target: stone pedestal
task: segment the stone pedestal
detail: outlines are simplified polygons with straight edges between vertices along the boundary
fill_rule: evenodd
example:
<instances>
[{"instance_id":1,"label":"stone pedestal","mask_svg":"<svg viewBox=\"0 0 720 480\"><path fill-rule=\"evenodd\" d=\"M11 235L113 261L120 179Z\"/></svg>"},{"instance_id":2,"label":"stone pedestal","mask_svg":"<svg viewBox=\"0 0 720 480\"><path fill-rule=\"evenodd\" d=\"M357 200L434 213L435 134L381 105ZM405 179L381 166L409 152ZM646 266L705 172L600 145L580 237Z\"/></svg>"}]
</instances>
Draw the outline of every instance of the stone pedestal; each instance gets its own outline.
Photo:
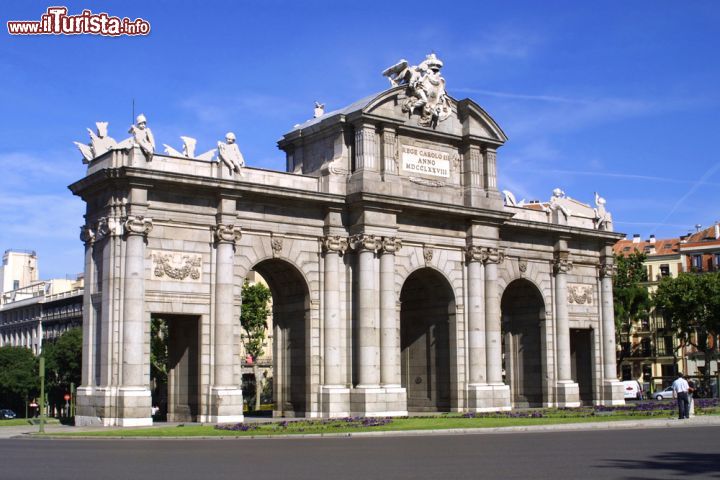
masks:
<instances>
[{"instance_id":1,"label":"stone pedestal","mask_svg":"<svg viewBox=\"0 0 720 480\"><path fill-rule=\"evenodd\" d=\"M108 387L104 388L82 387L77 389L76 398L76 412L75 425L80 426L121 426L126 427L149 426L153 424L151 416L151 393L149 389L142 387Z\"/></svg>"},{"instance_id":2,"label":"stone pedestal","mask_svg":"<svg viewBox=\"0 0 720 480\"><path fill-rule=\"evenodd\" d=\"M579 395L579 385L572 381L558 381L556 387L556 406L560 408L572 408L581 406Z\"/></svg>"},{"instance_id":3,"label":"stone pedestal","mask_svg":"<svg viewBox=\"0 0 720 480\"><path fill-rule=\"evenodd\" d=\"M602 398L600 404L607 406L625 405L624 394L624 386L621 381L613 380L604 380L602 388Z\"/></svg>"},{"instance_id":4,"label":"stone pedestal","mask_svg":"<svg viewBox=\"0 0 720 480\"><path fill-rule=\"evenodd\" d=\"M348 388L335 386L323 386L321 390L321 413L323 418L333 418L350 416L350 389Z\"/></svg>"},{"instance_id":5,"label":"stone pedestal","mask_svg":"<svg viewBox=\"0 0 720 480\"><path fill-rule=\"evenodd\" d=\"M217 423L238 423L244 421L243 408L243 399L241 389L230 387L226 388L220 387L211 388L209 415L200 415L200 422Z\"/></svg>"},{"instance_id":6,"label":"stone pedestal","mask_svg":"<svg viewBox=\"0 0 720 480\"><path fill-rule=\"evenodd\" d=\"M351 390L350 396L351 416L357 416L375 417L396 416L407 416L407 393L405 388L388 386L386 387L358 387Z\"/></svg>"},{"instance_id":7,"label":"stone pedestal","mask_svg":"<svg viewBox=\"0 0 720 480\"><path fill-rule=\"evenodd\" d=\"M467 410L471 412L483 412L506 411L511 410L510 395L510 390L509 386L502 384L496 385L476 384L472 384L467 386Z\"/></svg>"}]
</instances>

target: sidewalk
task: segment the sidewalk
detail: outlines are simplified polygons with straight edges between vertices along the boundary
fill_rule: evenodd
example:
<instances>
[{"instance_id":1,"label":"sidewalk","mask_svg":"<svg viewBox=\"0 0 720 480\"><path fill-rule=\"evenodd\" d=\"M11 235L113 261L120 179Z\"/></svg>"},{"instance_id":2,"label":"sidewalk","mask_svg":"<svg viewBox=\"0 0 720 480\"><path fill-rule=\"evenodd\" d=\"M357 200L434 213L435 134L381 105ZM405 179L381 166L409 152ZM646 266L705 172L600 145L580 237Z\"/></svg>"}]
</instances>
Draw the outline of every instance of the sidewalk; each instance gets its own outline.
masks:
<instances>
[{"instance_id":1,"label":"sidewalk","mask_svg":"<svg viewBox=\"0 0 720 480\"><path fill-rule=\"evenodd\" d=\"M236 437L234 436L220 437L132 437L136 439L146 439L150 438L159 440L198 439L250 439L341 437L408 436L501 434L540 432L552 432L606 430L639 429L672 428L682 428L708 426L720 426L720 416L716 415L696 416L686 420L679 420L674 418L629 420L586 423L528 426L516 426L504 427L425 430L391 431L374 431L343 433L315 434L297 434L285 435ZM54 436L53 433L78 432L88 432L102 430L123 430L123 427L77 427L62 425L45 425L46 437L40 437L35 435L38 431L38 425L29 426L5 427L0 427L0 439L17 438L39 438L72 439L90 438L94 439L113 438L118 437L88 437L76 436L70 437ZM245 423L265 422L270 419L264 418L247 418ZM159 428L177 425L172 423L158 423L153 428ZM199 425L185 422L185 425Z\"/></svg>"}]
</instances>

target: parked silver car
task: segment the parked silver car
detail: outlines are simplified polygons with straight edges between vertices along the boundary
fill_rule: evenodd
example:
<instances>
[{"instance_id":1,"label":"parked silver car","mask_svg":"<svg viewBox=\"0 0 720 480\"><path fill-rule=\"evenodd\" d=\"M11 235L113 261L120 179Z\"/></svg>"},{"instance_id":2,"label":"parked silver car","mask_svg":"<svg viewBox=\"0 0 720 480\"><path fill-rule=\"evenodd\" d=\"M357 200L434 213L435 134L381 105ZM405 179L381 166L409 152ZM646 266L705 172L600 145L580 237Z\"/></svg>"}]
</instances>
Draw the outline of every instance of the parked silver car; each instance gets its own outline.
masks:
<instances>
[{"instance_id":1,"label":"parked silver car","mask_svg":"<svg viewBox=\"0 0 720 480\"><path fill-rule=\"evenodd\" d=\"M673 391L672 387L668 387L664 389L665 390L655 392L652 397L657 400L672 399L673 397Z\"/></svg>"}]
</instances>

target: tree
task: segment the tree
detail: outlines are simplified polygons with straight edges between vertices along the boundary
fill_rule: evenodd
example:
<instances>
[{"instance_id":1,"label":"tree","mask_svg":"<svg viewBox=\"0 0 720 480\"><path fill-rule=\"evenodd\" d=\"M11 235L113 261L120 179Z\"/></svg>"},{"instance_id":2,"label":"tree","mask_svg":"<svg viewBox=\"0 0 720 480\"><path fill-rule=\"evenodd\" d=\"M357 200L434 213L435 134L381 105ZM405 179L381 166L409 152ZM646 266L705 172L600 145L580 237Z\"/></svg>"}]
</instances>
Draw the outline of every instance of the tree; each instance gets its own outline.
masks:
<instances>
[{"instance_id":1,"label":"tree","mask_svg":"<svg viewBox=\"0 0 720 480\"><path fill-rule=\"evenodd\" d=\"M2 408L10 408L19 413L25 411L24 406L30 395L37 396L39 388L38 363L31 350L24 347L5 346L0 348L0 398L2 402Z\"/></svg>"},{"instance_id":2,"label":"tree","mask_svg":"<svg viewBox=\"0 0 720 480\"><path fill-rule=\"evenodd\" d=\"M643 283L648 281L647 274L644 264L646 258L645 254L636 250L627 257L616 255L615 260L617 272L613 280L613 292L616 333L617 341L621 344L621 334L625 332L629 333L632 321L648 317L651 304L647 288ZM626 352L623 347L617 359L618 366L622 361Z\"/></svg>"},{"instance_id":3,"label":"tree","mask_svg":"<svg viewBox=\"0 0 720 480\"><path fill-rule=\"evenodd\" d=\"M717 343L720 332L720 272L702 274L682 273L675 278L666 277L660 283L653 297L654 305L661 311L664 316L672 322L672 326L680 340L680 347L687 345L693 345L702 355L707 367L709 361L717 356ZM705 368L704 374L709 375L709 368Z\"/></svg>"},{"instance_id":4,"label":"tree","mask_svg":"<svg viewBox=\"0 0 720 480\"><path fill-rule=\"evenodd\" d=\"M49 403L61 407L65 405L64 395L70 392L71 383L80 386L82 365L82 329L77 327L66 331L53 342L46 342L43 346L43 355L46 361L45 377Z\"/></svg>"},{"instance_id":5,"label":"tree","mask_svg":"<svg viewBox=\"0 0 720 480\"><path fill-rule=\"evenodd\" d=\"M168 367L168 323L163 319L152 316L151 323L151 338L150 361L150 377L152 388L152 405L160 407L162 417L166 414Z\"/></svg>"},{"instance_id":6,"label":"tree","mask_svg":"<svg viewBox=\"0 0 720 480\"><path fill-rule=\"evenodd\" d=\"M253 374L255 378L255 410L260 410L261 382L258 373L257 359L264 354L264 344L267 328L267 319L269 312L268 303L271 298L271 293L269 289L261 283L251 284L245 280L242 290L242 305L240 322L244 330L243 341L246 351L253 361Z\"/></svg>"}]
</instances>

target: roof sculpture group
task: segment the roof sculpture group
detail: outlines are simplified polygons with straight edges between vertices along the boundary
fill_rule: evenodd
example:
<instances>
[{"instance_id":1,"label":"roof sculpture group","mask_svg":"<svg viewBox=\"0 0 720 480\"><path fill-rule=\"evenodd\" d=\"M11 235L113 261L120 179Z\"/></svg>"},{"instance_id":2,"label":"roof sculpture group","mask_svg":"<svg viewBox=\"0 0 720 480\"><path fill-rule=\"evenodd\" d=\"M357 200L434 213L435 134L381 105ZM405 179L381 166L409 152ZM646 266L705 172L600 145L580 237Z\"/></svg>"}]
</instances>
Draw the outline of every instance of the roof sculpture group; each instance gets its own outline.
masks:
<instances>
[{"instance_id":1,"label":"roof sculpture group","mask_svg":"<svg viewBox=\"0 0 720 480\"><path fill-rule=\"evenodd\" d=\"M111 150L128 150L136 146L140 148L147 161L152 161L156 146L152 131L147 125L147 120L144 114L139 114L136 119L136 123L130 127L129 132L132 136L120 142L116 142L112 137L108 136L108 122L96 122L97 133L87 128L90 138L90 144L74 142L83 155L83 163L87 163ZM244 158L236 142L236 138L234 132L228 132L225 137L225 141L218 141L216 148L198 155L195 154L197 139L186 136L180 137L183 142L182 153L169 145L163 144L166 155L209 161L221 161L226 165L230 172L242 175L242 170L245 165ZM213 158L217 153L217 157Z\"/></svg>"},{"instance_id":2,"label":"roof sculpture group","mask_svg":"<svg viewBox=\"0 0 720 480\"><path fill-rule=\"evenodd\" d=\"M432 127L445 120L451 115L449 98L445 89L446 82L440 73L444 63L432 52L420 64L411 66L407 60L402 59L382 72L383 76L387 77L392 87L406 86L406 97L401 109L411 117L415 114L419 114L418 125ZM539 209L549 215L556 211L566 219L573 215L592 218L595 228L599 230L612 230L612 216L605 208L606 200L595 192L595 208L568 197L562 189L555 188L548 202L526 203L524 199L518 202L512 192L503 189L505 205L509 207ZM88 129L90 144L75 142L87 163L111 150L125 150L138 146L149 162L155 151L155 140L144 115L140 114L129 130L130 137L118 143L108 135L108 122L96 122L97 132ZM165 153L170 156L191 158L199 160L223 162L230 172L242 176L242 170L245 165L244 158L238 147L234 132L228 132L225 137L225 141L217 141L217 148L195 155L197 139L186 136L180 137L183 142L182 152L168 145L163 143ZM325 113L325 105L315 101L313 118L322 117Z\"/></svg>"}]
</instances>

